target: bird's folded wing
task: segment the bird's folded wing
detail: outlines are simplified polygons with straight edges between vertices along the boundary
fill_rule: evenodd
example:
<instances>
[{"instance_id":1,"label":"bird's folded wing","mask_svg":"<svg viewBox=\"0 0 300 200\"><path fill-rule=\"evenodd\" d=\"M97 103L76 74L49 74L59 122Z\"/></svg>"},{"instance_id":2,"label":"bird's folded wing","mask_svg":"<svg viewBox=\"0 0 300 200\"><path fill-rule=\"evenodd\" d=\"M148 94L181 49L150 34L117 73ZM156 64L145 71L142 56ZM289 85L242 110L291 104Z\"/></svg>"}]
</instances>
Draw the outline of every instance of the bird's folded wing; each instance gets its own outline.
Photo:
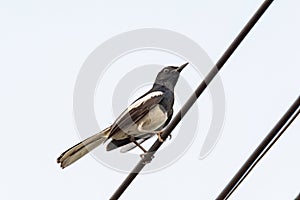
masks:
<instances>
[{"instance_id":1,"label":"bird's folded wing","mask_svg":"<svg viewBox=\"0 0 300 200\"><path fill-rule=\"evenodd\" d=\"M111 137L120 130L121 130L126 133L126 132L130 126L132 126L145 116L154 106L160 103L163 98L163 92L159 91L153 91L155 92L151 92L147 93L143 96L138 99L127 108L116 120L111 127L110 135L107 137L109 138Z\"/></svg>"}]
</instances>

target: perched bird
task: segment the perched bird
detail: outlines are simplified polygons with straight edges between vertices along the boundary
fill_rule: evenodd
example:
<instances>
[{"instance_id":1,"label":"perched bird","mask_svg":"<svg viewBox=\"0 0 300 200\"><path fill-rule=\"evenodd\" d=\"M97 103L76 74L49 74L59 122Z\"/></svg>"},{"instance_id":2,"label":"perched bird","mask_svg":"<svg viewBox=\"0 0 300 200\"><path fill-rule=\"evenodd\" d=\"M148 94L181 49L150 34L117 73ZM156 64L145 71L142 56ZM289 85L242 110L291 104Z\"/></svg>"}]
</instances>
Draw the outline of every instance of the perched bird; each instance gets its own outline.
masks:
<instances>
[{"instance_id":1,"label":"perched bird","mask_svg":"<svg viewBox=\"0 0 300 200\"><path fill-rule=\"evenodd\" d=\"M121 152L126 152L138 146L140 148L145 152L147 151L140 145L145 141L154 135L158 136L159 141L163 142L163 141L160 135L163 131L163 129L170 121L173 115L174 93L174 88L178 80L180 73L188 63L185 63L179 67L173 66L169 66L164 68L159 72L151 89L135 101L124 111L120 115L113 124L100 132L86 139L67 150L60 155L57 159L57 161L63 169L64 168L70 165L101 144L105 143L108 139L112 140L106 145L106 150L109 151L117 148L122 147Z\"/></svg>"}]
</instances>

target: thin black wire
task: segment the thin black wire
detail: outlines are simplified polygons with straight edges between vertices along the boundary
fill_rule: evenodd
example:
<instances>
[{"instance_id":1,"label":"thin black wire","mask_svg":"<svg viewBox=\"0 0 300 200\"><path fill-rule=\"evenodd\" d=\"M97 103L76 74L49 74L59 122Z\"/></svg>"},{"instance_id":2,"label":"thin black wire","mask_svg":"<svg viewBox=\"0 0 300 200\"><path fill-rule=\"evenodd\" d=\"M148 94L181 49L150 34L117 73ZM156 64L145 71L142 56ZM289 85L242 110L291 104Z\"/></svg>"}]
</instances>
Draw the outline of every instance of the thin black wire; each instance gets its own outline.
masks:
<instances>
[{"instance_id":1,"label":"thin black wire","mask_svg":"<svg viewBox=\"0 0 300 200\"><path fill-rule=\"evenodd\" d=\"M300 200L300 192L297 197L296 196L295 200Z\"/></svg>"},{"instance_id":2,"label":"thin black wire","mask_svg":"<svg viewBox=\"0 0 300 200\"><path fill-rule=\"evenodd\" d=\"M161 135L162 139L166 140L176 126L185 115L195 102L200 95L201 95L208 85L218 73L226 62L250 31L261 17L271 4L274 0L265 0L264 2L244 27L239 34L225 52L208 74L188 100L170 123L166 128L163 134ZM150 162L153 157L152 157L162 144L163 143L157 140L151 147L148 151L148 153L145 158L140 160L131 172L111 197L110 199L114 200L119 198L135 178L145 165L145 161L147 158Z\"/></svg>"},{"instance_id":3,"label":"thin black wire","mask_svg":"<svg viewBox=\"0 0 300 200\"><path fill-rule=\"evenodd\" d=\"M299 96L296 100L281 119L278 122L257 148L241 168L227 185L216 199L219 200L225 200L229 198L229 197L236 189L253 169L256 165L270 149L277 141L296 118L299 115L300 111L299 107L300 105L300 98Z\"/></svg>"}]
</instances>

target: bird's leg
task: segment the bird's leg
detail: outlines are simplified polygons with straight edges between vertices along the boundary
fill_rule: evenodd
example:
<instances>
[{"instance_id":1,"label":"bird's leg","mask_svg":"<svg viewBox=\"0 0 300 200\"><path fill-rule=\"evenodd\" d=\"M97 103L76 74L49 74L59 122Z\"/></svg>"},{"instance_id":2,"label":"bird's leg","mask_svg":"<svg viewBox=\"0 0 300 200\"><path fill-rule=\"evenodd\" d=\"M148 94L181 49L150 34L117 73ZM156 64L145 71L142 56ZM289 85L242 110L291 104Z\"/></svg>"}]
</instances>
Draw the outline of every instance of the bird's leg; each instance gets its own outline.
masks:
<instances>
[{"instance_id":1,"label":"bird's leg","mask_svg":"<svg viewBox=\"0 0 300 200\"><path fill-rule=\"evenodd\" d=\"M132 142L138 147L145 153L147 153L147 151L135 140L134 136L130 136L130 141Z\"/></svg>"}]
</instances>

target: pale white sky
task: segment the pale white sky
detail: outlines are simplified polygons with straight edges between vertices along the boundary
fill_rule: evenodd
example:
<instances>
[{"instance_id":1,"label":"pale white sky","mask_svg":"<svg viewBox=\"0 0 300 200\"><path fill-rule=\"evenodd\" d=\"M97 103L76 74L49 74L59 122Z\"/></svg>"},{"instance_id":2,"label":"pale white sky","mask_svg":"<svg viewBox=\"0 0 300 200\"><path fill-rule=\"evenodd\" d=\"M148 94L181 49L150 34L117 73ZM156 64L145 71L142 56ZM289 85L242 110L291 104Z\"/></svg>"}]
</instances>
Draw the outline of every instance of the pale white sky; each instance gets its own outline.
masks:
<instances>
[{"instance_id":1,"label":"pale white sky","mask_svg":"<svg viewBox=\"0 0 300 200\"><path fill-rule=\"evenodd\" d=\"M113 36L128 31L141 28L161 28L176 31L194 40L204 49L215 63L217 60L262 2L257 0L233 1L155 1L148 2L134 1L89 1L0 1L0 88L1 92L0 117L1 122L0 131L2 135L0 177L1 199L90 199L108 199L127 175L103 166L89 155L66 170L61 170L55 162L56 157L65 149L79 141L73 117L73 91L78 73L84 61L96 47ZM155 173L139 176L123 195L121 199L214 199L224 187L251 153L284 113L299 94L300 53L299 0L275 1L249 35L226 64L220 74L224 86L226 101L226 118L221 138L213 152L205 160L199 160L198 156L206 134L205 128L199 130L199 135L184 156L172 165ZM264 199L293 199L300 191L300 163L299 159L300 121L299 116L285 134L257 166L230 198L239 200ZM201 119L211 115L209 96L206 92L197 102L201 113ZM106 119L100 124L113 122L111 113L104 113L98 110L99 119ZM188 77L192 70L186 70L182 75ZM209 120L203 120L203 127L208 127ZM198 84L192 83L193 88ZM163 193L161 188L166 188ZM167 59L163 62L169 63Z\"/></svg>"}]
</instances>

